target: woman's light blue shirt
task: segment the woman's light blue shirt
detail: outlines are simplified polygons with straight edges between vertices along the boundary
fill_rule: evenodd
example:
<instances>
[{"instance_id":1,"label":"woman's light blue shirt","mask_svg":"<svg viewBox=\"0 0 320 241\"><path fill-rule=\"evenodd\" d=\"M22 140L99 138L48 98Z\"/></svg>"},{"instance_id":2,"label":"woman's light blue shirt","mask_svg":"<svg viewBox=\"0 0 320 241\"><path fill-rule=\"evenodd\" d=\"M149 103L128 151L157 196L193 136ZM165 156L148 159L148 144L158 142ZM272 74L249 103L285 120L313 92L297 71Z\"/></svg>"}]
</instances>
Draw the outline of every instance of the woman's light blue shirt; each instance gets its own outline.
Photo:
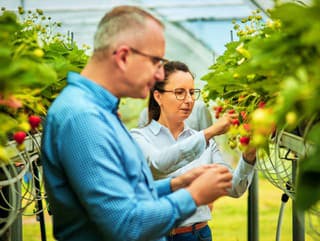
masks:
<instances>
[{"instance_id":1,"label":"woman's light blue shirt","mask_svg":"<svg viewBox=\"0 0 320 241\"><path fill-rule=\"evenodd\" d=\"M232 187L229 191L229 195L233 197L239 197L245 192L252 181L254 166L247 163L241 157L235 170L224 160L216 143L212 138L207 146L203 131L197 131L190 128L186 125L184 129L179 135L177 139L174 138L169 129L152 119L150 124L142 128L136 128L131 130L132 135L140 145L155 178L159 179L178 176L195 167L205 164L215 163L227 166L233 174ZM206 206L197 207L196 213L179 225L182 226L188 226L197 222L203 222L211 219L211 210Z\"/></svg>"}]
</instances>

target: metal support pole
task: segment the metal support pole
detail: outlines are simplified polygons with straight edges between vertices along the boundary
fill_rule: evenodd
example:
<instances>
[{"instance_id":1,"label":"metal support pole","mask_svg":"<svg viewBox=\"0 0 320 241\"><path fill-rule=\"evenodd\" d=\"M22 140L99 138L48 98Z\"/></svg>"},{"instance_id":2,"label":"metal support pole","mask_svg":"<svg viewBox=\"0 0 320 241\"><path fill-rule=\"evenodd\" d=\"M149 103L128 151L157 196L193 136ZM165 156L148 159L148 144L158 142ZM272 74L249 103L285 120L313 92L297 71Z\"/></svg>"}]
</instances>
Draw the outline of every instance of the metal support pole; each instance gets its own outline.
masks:
<instances>
[{"instance_id":1,"label":"metal support pole","mask_svg":"<svg viewBox=\"0 0 320 241\"><path fill-rule=\"evenodd\" d=\"M11 241L21 241L23 240L23 236L22 219L22 214L19 210L19 212L16 219L10 228L11 232ZM20 210L21 208L22 203L21 194L21 181L18 181L15 185L17 192L16 194L10 194L18 196L16 197L19 203L17 208ZM21 168L22 167L16 167L19 172Z\"/></svg>"},{"instance_id":2,"label":"metal support pole","mask_svg":"<svg viewBox=\"0 0 320 241\"><path fill-rule=\"evenodd\" d=\"M0 204L0 216L1 220L6 220L9 214L9 213L6 209L10 208L8 206L7 201L9 198L9 187L7 186L3 186L5 187L1 187ZM0 241L10 241L11 232L10 228L5 231L0 236ZM4 174L1 172L2 171L0 168L0 181L1 179L2 181L5 177L6 178ZM6 224L5 222L1 221L0 225L0 229L3 229ZM1 175L3 174L3 176Z\"/></svg>"},{"instance_id":3,"label":"metal support pole","mask_svg":"<svg viewBox=\"0 0 320 241\"><path fill-rule=\"evenodd\" d=\"M0 217L2 220L0 224L0 229L4 227L6 224L5 220L7 219L11 212L18 212L15 220L11 225L0 237L0 241L22 241L22 215L20 211L21 207L21 184L19 180L11 185L4 186L0 187L0 193L1 191L0 200ZM12 165L7 167L9 171L12 176L18 171L20 167L16 167ZM7 177L0 168L0 180L6 180ZM14 205L16 204L13 200L17 200L17 206Z\"/></svg>"},{"instance_id":4,"label":"metal support pole","mask_svg":"<svg viewBox=\"0 0 320 241\"><path fill-rule=\"evenodd\" d=\"M292 200L292 235L293 241L304 241L305 239L304 217L304 213L299 213L296 205L295 200ZM297 165L297 161L293 161L292 164L292 178L294 186L295 186L296 182L296 177Z\"/></svg>"},{"instance_id":5,"label":"metal support pole","mask_svg":"<svg viewBox=\"0 0 320 241\"><path fill-rule=\"evenodd\" d=\"M21 8L22 6L25 10L25 1L24 0L20 0Z\"/></svg>"},{"instance_id":6,"label":"metal support pole","mask_svg":"<svg viewBox=\"0 0 320 241\"><path fill-rule=\"evenodd\" d=\"M255 169L253 179L248 191L248 236L248 241L258 241L259 239L259 230L258 209L258 177L257 172Z\"/></svg>"},{"instance_id":7,"label":"metal support pole","mask_svg":"<svg viewBox=\"0 0 320 241\"><path fill-rule=\"evenodd\" d=\"M38 159L32 163L32 165L34 176L34 182L37 200L37 219L40 223L41 239L42 241L46 241L46 233L45 224L44 213L43 209L41 192L40 177L37 165L39 164L38 162L40 161L38 157Z\"/></svg>"}]
</instances>

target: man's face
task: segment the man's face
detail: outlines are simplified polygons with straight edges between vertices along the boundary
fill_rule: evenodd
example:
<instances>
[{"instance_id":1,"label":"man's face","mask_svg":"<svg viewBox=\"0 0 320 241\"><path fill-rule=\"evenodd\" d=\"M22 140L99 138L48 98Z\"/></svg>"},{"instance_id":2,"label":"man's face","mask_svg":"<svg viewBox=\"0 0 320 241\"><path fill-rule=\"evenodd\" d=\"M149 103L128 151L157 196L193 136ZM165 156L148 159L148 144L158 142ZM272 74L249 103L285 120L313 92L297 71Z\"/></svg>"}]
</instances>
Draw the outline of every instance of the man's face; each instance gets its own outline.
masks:
<instances>
[{"instance_id":1,"label":"man's face","mask_svg":"<svg viewBox=\"0 0 320 241\"><path fill-rule=\"evenodd\" d=\"M162 58L164 54L165 50L165 45L164 30L159 24L154 21L147 21L147 28L145 36L143 40L134 46L130 46L130 57L128 60L128 68L126 72L126 76L128 88L127 96L134 98L146 98L148 95L150 90L154 85L156 81L162 81L164 78L164 71L162 63Z\"/></svg>"}]
</instances>

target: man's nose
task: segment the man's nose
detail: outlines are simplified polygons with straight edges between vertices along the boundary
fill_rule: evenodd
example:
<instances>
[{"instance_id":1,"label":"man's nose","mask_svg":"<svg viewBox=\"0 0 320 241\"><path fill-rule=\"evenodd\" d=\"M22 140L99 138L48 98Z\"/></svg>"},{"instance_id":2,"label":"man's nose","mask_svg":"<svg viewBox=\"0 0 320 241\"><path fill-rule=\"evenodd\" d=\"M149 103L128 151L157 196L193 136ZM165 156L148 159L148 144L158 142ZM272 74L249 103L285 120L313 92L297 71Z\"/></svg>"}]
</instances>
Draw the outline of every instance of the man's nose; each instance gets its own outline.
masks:
<instances>
[{"instance_id":1,"label":"man's nose","mask_svg":"<svg viewBox=\"0 0 320 241\"><path fill-rule=\"evenodd\" d=\"M155 75L156 81L157 81L159 82L164 80L165 76L164 69L163 65L161 66L159 66L156 71Z\"/></svg>"}]
</instances>

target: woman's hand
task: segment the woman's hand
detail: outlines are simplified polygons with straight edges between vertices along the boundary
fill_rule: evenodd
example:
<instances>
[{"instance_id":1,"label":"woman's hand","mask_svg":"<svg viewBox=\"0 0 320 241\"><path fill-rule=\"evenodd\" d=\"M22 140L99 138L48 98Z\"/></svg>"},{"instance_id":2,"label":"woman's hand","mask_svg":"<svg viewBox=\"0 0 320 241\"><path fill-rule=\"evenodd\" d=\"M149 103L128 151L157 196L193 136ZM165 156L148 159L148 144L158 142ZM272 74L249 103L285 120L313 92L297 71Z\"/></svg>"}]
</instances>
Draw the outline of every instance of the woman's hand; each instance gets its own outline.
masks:
<instances>
[{"instance_id":1,"label":"woman's hand","mask_svg":"<svg viewBox=\"0 0 320 241\"><path fill-rule=\"evenodd\" d=\"M243 154L243 159L248 163L252 165L254 165L256 161L256 148L255 148L248 146L248 147Z\"/></svg>"},{"instance_id":2,"label":"woman's hand","mask_svg":"<svg viewBox=\"0 0 320 241\"><path fill-rule=\"evenodd\" d=\"M223 116L218 119L217 120L215 123L206 129L205 128L204 133L206 140L207 141L213 137L219 135L223 134L227 132L234 121L235 120L238 118L238 114L236 113L228 114L230 113L225 113Z\"/></svg>"},{"instance_id":3,"label":"woman's hand","mask_svg":"<svg viewBox=\"0 0 320 241\"><path fill-rule=\"evenodd\" d=\"M222 196L227 195L227 189L232 187L232 175L228 168L224 166L217 164L210 164L195 168L194 168L184 174L174 178L171 181L171 188L173 192L181 188L185 188L189 191L195 202L198 205L196 206L209 204L217 199Z\"/></svg>"},{"instance_id":4,"label":"woman's hand","mask_svg":"<svg viewBox=\"0 0 320 241\"><path fill-rule=\"evenodd\" d=\"M178 189L187 187L188 186L199 176L204 173L207 169L211 167L213 165L205 165L198 167L194 168L179 176L172 179L171 184L171 190L174 191L178 190Z\"/></svg>"}]
</instances>

